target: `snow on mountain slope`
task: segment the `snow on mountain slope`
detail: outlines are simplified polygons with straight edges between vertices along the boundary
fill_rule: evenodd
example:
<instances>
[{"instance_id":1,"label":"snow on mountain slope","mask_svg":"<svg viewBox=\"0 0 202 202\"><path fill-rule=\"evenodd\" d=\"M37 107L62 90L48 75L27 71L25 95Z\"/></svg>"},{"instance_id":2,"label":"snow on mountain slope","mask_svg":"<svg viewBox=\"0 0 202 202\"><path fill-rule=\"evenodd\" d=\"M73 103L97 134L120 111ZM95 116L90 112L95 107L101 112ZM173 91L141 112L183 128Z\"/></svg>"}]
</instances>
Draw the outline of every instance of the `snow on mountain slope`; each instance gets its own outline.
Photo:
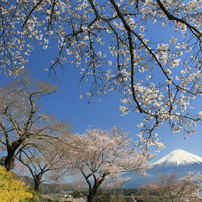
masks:
<instances>
[{"instance_id":1,"label":"snow on mountain slope","mask_svg":"<svg viewBox=\"0 0 202 202\"><path fill-rule=\"evenodd\" d=\"M184 177L188 172L193 171L202 174L202 158L198 156L185 151L180 149L170 152L170 153L154 163L153 162L154 167L146 172L150 175L148 177L138 176L138 174L134 173L128 173L123 177L132 177L130 178L132 179L127 182L126 181L125 187L130 188L135 188L139 187L140 184L145 184L149 180L154 181L158 181L159 179L159 174L162 175L176 173L178 174L180 178Z\"/></svg>"},{"instance_id":2,"label":"snow on mountain slope","mask_svg":"<svg viewBox=\"0 0 202 202\"><path fill-rule=\"evenodd\" d=\"M180 149L178 149L171 152L170 153L159 160L156 162L152 164L155 166L164 165L168 166L169 165L174 165L178 166L181 165L198 164L202 164L202 158L198 156L185 151Z\"/></svg>"}]
</instances>

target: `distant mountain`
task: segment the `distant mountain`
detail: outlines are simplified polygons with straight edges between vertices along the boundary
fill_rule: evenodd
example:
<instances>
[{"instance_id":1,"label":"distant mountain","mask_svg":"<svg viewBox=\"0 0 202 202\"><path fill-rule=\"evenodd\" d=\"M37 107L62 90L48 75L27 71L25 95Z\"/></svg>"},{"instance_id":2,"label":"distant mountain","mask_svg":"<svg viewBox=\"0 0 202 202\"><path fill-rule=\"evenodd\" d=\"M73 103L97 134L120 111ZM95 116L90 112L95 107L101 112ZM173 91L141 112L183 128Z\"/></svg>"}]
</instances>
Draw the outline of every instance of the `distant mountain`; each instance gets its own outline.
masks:
<instances>
[{"instance_id":1,"label":"distant mountain","mask_svg":"<svg viewBox=\"0 0 202 202\"><path fill-rule=\"evenodd\" d=\"M156 162L152 164L155 166L162 166L162 165L167 167L168 166L182 166L194 164L202 165L202 158L198 156L185 151L180 149L179 149L171 152L167 155Z\"/></svg>"},{"instance_id":2,"label":"distant mountain","mask_svg":"<svg viewBox=\"0 0 202 202\"><path fill-rule=\"evenodd\" d=\"M137 174L131 173L127 174L127 177L131 177L133 178L124 185L128 188L137 188L141 183L145 183L149 180L154 180L152 181L158 180L158 173L162 175L166 174L170 174L176 172L178 173L179 177L183 177L185 175L190 171L194 171L197 173L201 173L202 175L202 158L198 156L185 151L180 149L170 152L170 153L154 163L153 164L153 168L146 172L151 176L146 178L144 177L138 176Z\"/></svg>"},{"instance_id":3,"label":"distant mountain","mask_svg":"<svg viewBox=\"0 0 202 202\"><path fill-rule=\"evenodd\" d=\"M154 163L153 162L153 167L151 171L149 172L152 174L158 173L163 174L168 174L174 172L178 172L180 177L185 175L187 172L192 171L198 172L202 173L202 158L198 156L185 151L180 149L179 149L171 152L170 153Z\"/></svg>"}]
</instances>

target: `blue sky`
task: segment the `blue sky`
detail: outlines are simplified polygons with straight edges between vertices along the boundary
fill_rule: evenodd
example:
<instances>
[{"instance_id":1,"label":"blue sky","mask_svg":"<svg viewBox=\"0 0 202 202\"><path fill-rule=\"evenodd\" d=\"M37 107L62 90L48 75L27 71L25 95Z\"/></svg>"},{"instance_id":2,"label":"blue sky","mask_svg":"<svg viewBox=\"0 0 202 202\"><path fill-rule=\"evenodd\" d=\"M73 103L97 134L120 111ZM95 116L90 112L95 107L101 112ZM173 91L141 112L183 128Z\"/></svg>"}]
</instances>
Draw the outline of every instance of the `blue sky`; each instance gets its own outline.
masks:
<instances>
[{"instance_id":1,"label":"blue sky","mask_svg":"<svg viewBox=\"0 0 202 202\"><path fill-rule=\"evenodd\" d=\"M114 126L121 126L125 131L130 133L134 141L139 140L136 136L139 131L137 125L141 119L140 114L133 112L121 117L121 111L119 110L120 100L121 99L117 92L110 92L107 96L102 98L100 102L94 99L88 105L89 98L79 98L81 92L86 90L79 87L80 73L73 65L66 65L63 70L58 67L57 74L54 80L55 84L59 85L59 90L53 95L48 96L42 99L43 109L50 113L54 114L60 119L66 118L71 120L72 125L77 133L84 133L89 127L96 128L100 127L104 130L110 130ZM184 140L182 133L174 134L170 131L167 124L163 124L165 125L157 131L162 141L167 147L159 153L155 153L159 155L152 160L155 161L159 159L173 150L178 149L182 149L197 155L202 156L201 146L202 142L201 131L197 132L196 134L190 135L188 140ZM45 51L41 47L39 47L33 51L29 61L28 67L32 72L37 73L33 76L46 80L52 81L48 73L45 69L50 63L50 57L52 56L53 50ZM151 152L154 152L154 147L151 147Z\"/></svg>"}]
</instances>

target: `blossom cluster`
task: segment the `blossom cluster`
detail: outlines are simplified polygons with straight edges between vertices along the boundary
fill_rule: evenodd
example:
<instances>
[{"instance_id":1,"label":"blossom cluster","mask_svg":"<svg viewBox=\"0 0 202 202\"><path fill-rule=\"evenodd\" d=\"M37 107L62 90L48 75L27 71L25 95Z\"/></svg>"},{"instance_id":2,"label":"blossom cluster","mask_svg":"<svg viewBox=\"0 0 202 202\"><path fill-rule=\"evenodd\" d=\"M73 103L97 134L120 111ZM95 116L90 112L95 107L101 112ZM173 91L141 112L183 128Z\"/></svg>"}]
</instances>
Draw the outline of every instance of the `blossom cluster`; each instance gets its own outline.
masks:
<instances>
[{"instance_id":1,"label":"blossom cluster","mask_svg":"<svg viewBox=\"0 0 202 202\"><path fill-rule=\"evenodd\" d=\"M86 134L74 134L71 138L70 142L71 148L67 148L66 145L64 149L67 157L67 161L68 169L73 170L77 173L77 169L82 174L90 177L94 175L100 179L103 175L105 176L109 175L112 176L126 172L136 172L141 174L145 174L145 171L151 168L151 165L147 162L153 157L148 153L144 153L138 152L133 148L131 148L131 140L128 133L123 132L121 129L114 127L110 132L99 129L89 129Z\"/></svg>"}]
</instances>

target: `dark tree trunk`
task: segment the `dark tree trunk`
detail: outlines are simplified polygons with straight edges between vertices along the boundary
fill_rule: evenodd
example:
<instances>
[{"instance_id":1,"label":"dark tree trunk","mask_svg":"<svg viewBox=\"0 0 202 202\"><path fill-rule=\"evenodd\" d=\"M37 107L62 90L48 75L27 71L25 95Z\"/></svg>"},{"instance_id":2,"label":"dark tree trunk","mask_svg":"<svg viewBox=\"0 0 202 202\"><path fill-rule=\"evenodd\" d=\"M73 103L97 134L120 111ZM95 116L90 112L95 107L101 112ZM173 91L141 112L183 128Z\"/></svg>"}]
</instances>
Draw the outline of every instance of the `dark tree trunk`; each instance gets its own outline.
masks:
<instances>
[{"instance_id":1,"label":"dark tree trunk","mask_svg":"<svg viewBox=\"0 0 202 202\"><path fill-rule=\"evenodd\" d=\"M87 202L93 202L94 196L95 198L96 193L97 189L95 192L95 193L91 192L89 194L87 200Z\"/></svg>"},{"instance_id":2,"label":"dark tree trunk","mask_svg":"<svg viewBox=\"0 0 202 202\"><path fill-rule=\"evenodd\" d=\"M39 187L41 183L41 181L42 175L38 174L40 175L35 175L34 180L35 186L34 190L37 192L39 192Z\"/></svg>"},{"instance_id":3,"label":"dark tree trunk","mask_svg":"<svg viewBox=\"0 0 202 202\"><path fill-rule=\"evenodd\" d=\"M4 160L6 170L9 171L14 168L15 164L14 165L15 159L15 151L11 150L12 151L8 151L8 155L6 156L5 161Z\"/></svg>"},{"instance_id":4,"label":"dark tree trunk","mask_svg":"<svg viewBox=\"0 0 202 202\"><path fill-rule=\"evenodd\" d=\"M24 141L24 140L25 139L21 138L19 139L15 141L14 140L11 146L7 146L7 155L4 162L5 163L5 167L7 171L9 171L15 167L15 163L14 165L15 159L15 153L16 151L21 145Z\"/></svg>"},{"instance_id":5,"label":"dark tree trunk","mask_svg":"<svg viewBox=\"0 0 202 202\"><path fill-rule=\"evenodd\" d=\"M39 192L39 185L41 184L35 181L35 185L34 190L37 192Z\"/></svg>"},{"instance_id":6,"label":"dark tree trunk","mask_svg":"<svg viewBox=\"0 0 202 202\"><path fill-rule=\"evenodd\" d=\"M88 199L87 197L87 202L93 202L93 200L95 196L99 186L101 183L98 183L98 181L96 181L93 187L93 189L89 190Z\"/></svg>"},{"instance_id":7,"label":"dark tree trunk","mask_svg":"<svg viewBox=\"0 0 202 202\"><path fill-rule=\"evenodd\" d=\"M100 177L102 178L98 180L95 175L93 175L94 179L94 184L92 190L91 187L91 183L89 183L89 192L87 200L87 202L93 202L93 200L99 187L105 179L105 175L106 177L105 172L102 177Z\"/></svg>"}]
</instances>

